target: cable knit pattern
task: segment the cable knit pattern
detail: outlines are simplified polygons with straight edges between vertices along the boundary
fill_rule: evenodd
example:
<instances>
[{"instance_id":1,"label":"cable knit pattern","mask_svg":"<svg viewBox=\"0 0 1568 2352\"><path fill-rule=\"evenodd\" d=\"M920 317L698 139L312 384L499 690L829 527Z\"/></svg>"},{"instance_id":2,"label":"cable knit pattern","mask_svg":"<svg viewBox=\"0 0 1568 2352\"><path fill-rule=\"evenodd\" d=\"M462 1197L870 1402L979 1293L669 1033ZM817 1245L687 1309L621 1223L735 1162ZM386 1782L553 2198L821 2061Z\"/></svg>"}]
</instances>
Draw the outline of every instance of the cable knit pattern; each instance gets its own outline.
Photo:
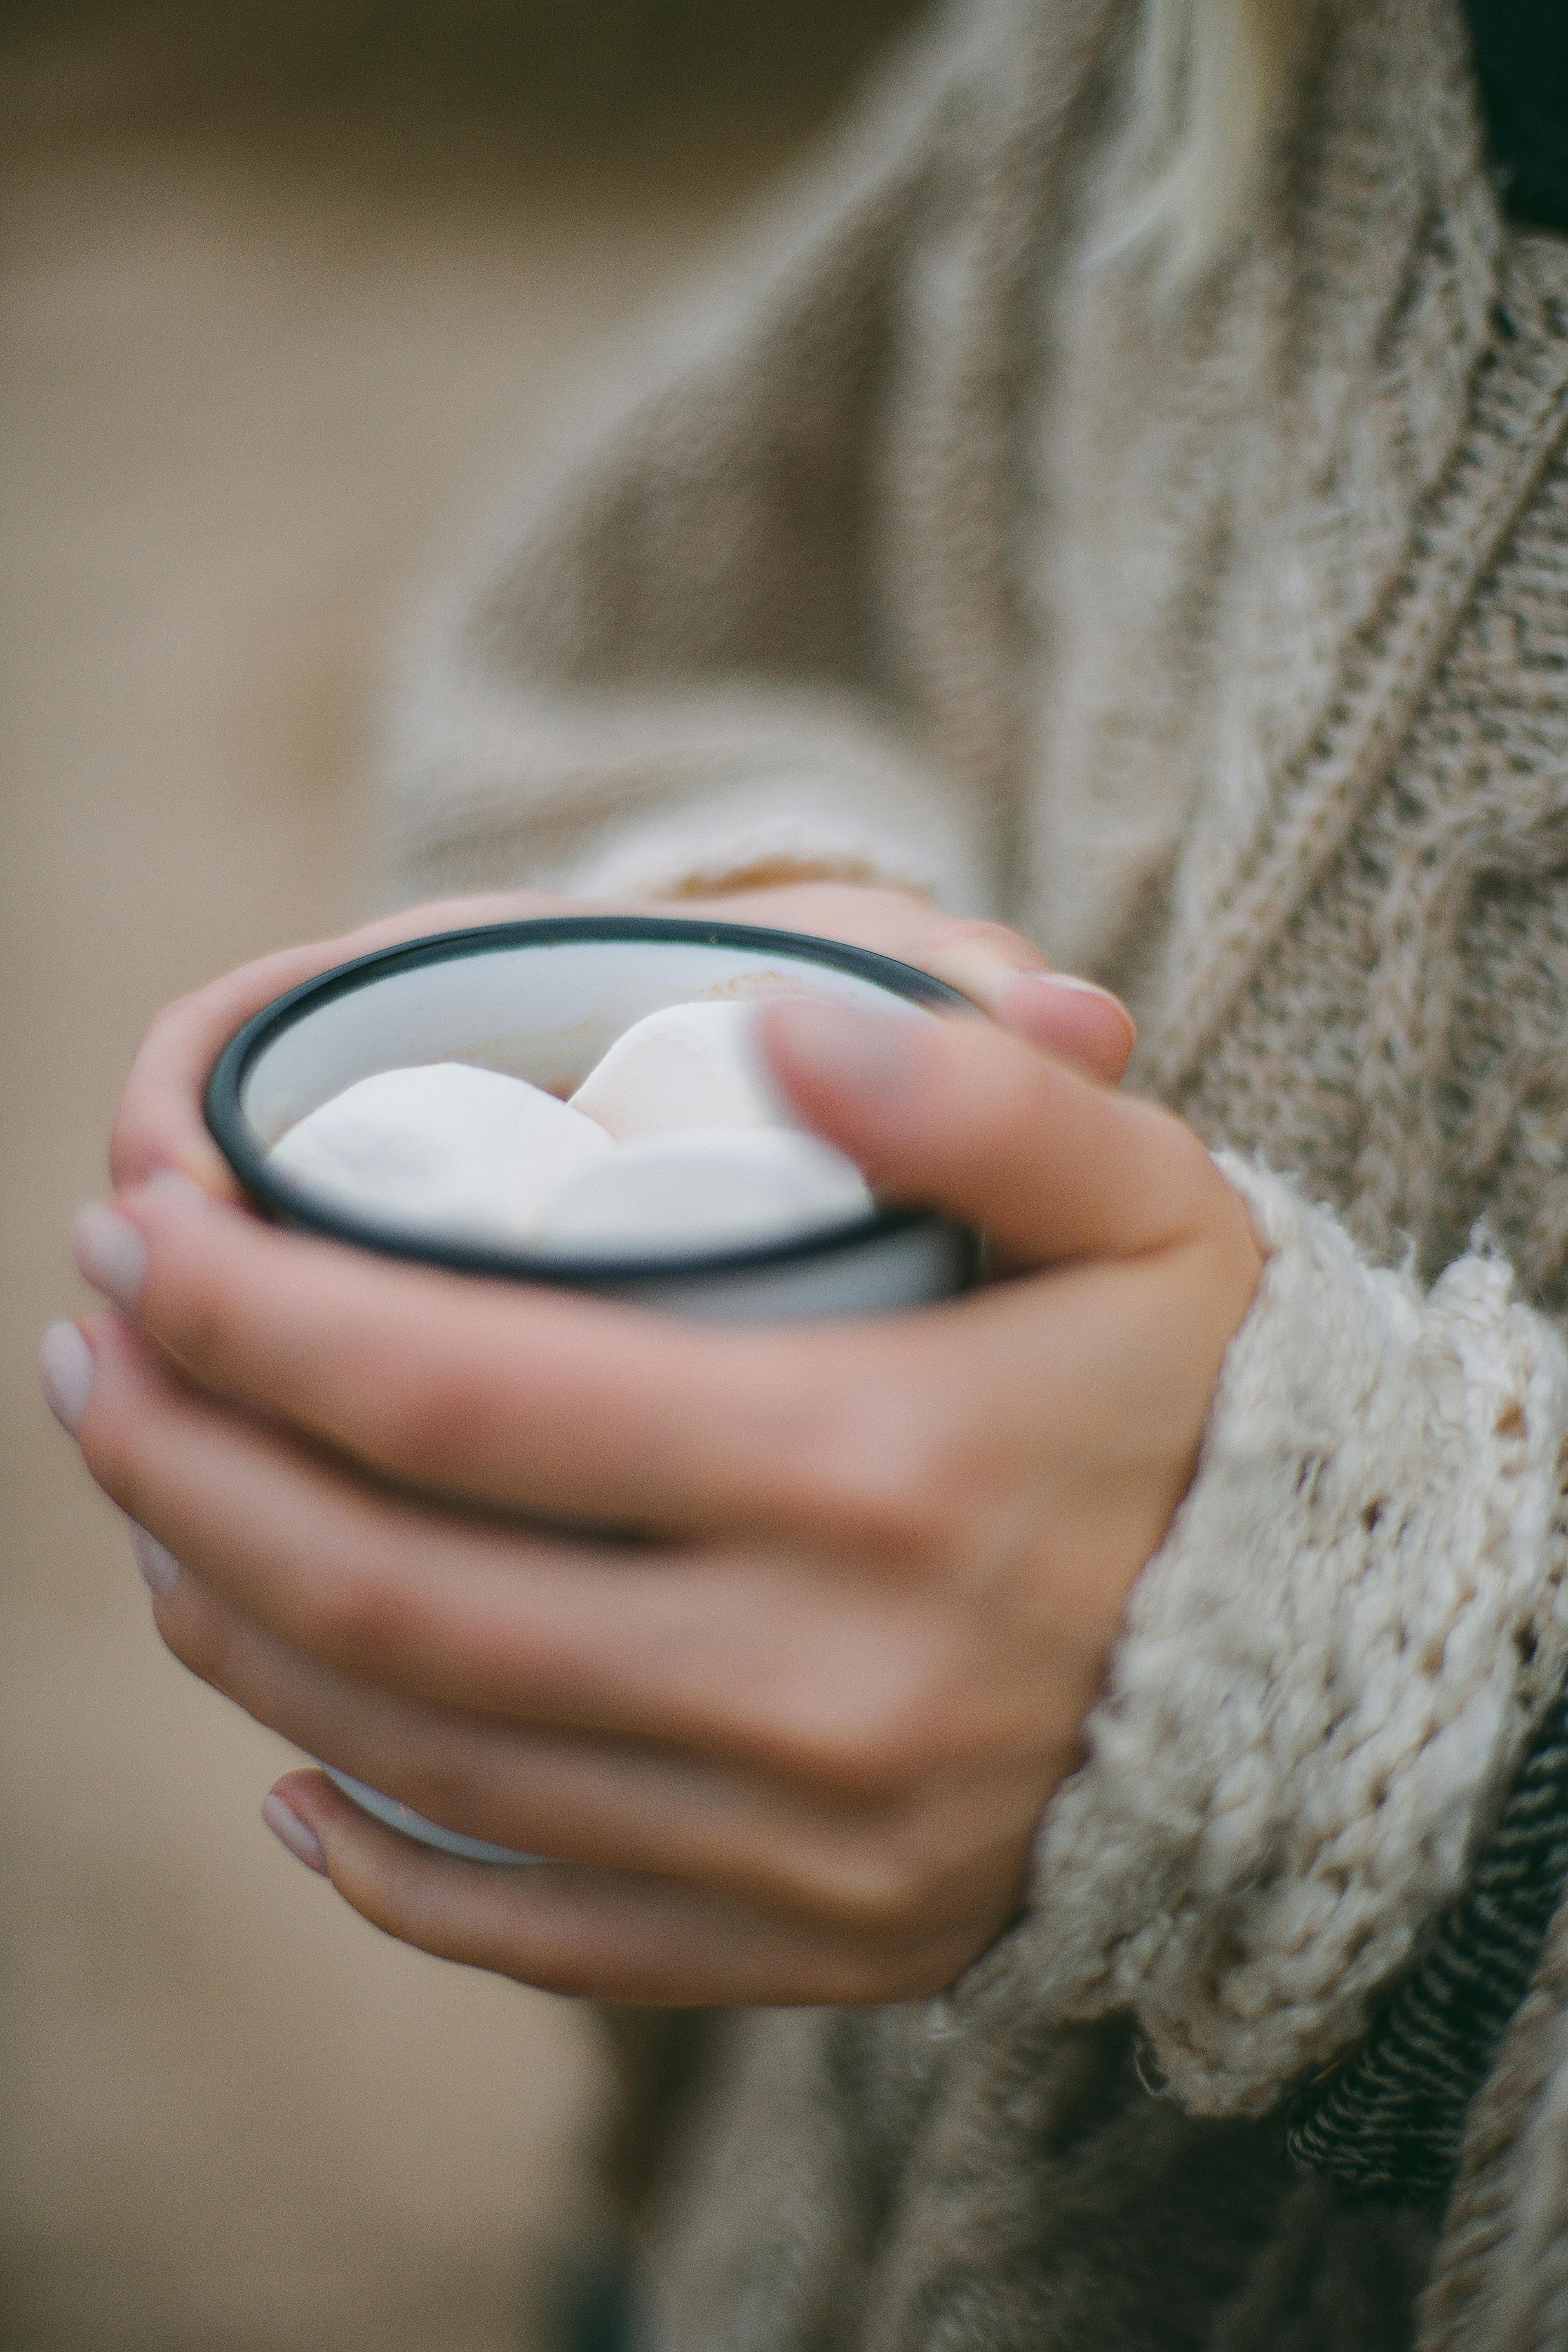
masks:
<instances>
[{"instance_id":1,"label":"cable knit pattern","mask_svg":"<svg viewBox=\"0 0 1568 2352\"><path fill-rule=\"evenodd\" d=\"M1421 1927L1460 1887L1482 1798L1498 1787L1568 1660L1564 1554L1552 1540L1568 1399L1568 1355L1542 1320L1516 1303L1507 1266L1474 1255L1458 1263L1425 1299L1406 1274L1367 1267L1331 1213L1306 1206L1286 1182L1227 1161L1270 1254L1258 1299L1229 1353L1194 1489L1167 1543L1138 1584L1110 1687L1089 1725L1090 1759L1048 1812L1037 1850L1036 1915L1008 1970L1028 1969L1045 2000L1134 2009L1171 2087L1194 2110L1263 2110L1300 2069L1327 2060L1364 2025L1370 2000L1407 1958Z\"/></svg>"},{"instance_id":2,"label":"cable knit pattern","mask_svg":"<svg viewBox=\"0 0 1568 2352\"><path fill-rule=\"evenodd\" d=\"M1230 1353L1193 1492L1138 1590L1085 1763L1047 1813L1028 1914L948 2001L908 2011L742 2021L697 2131L658 2272L670 2352L1151 2352L1406 2351L1432 2243L1424 2215L1352 2221L1286 2162L1282 2106L1300 2074L1342 2054L1453 1898L1564 1658L1563 1318L1568 1297L1568 244L1507 228L1489 182L1458 0L1300 0L1301 50L1244 232L1201 287L1173 299L1146 256L1086 268L1117 188L1142 0L970 0L925 35L719 284L701 292L448 597L412 662L395 722L387 808L396 887L541 886L677 895L779 866L913 885L958 910L1004 914L1131 1003L1142 1036L1131 1076L1223 1152L1271 1248L1262 1295ZM1562 1969L1546 1971L1477 2109L1422 2352L1545 2347L1561 2309ZM1173 2097L1145 2089L1149 2043Z\"/></svg>"}]
</instances>

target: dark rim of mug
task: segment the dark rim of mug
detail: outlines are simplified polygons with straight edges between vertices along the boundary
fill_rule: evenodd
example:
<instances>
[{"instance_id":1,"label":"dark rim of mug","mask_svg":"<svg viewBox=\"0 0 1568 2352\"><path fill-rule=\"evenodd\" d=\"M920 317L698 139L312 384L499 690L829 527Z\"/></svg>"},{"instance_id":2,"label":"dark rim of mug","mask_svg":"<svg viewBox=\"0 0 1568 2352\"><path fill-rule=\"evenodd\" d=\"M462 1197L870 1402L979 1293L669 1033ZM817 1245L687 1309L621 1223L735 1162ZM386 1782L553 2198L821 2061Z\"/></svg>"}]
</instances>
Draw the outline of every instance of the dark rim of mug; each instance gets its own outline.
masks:
<instances>
[{"instance_id":1,"label":"dark rim of mug","mask_svg":"<svg viewBox=\"0 0 1568 2352\"><path fill-rule=\"evenodd\" d=\"M253 1065L282 1034L320 1007L390 975L486 953L597 941L614 944L666 942L730 948L845 971L910 1002L973 1013L972 1002L928 973L868 950L785 930L669 918L605 915L539 919L441 932L384 949L318 974L257 1012L225 1046L208 1080L204 1105L209 1130L250 1198L264 1210L290 1225L398 1259L477 1275L582 1289L657 1284L772 1270L878 1243L915 1228L944 1226L977 1254L976 1239L947 1220L921 1210L879 1210L792 1240L703 1255L597 1257L540 1255L397 1231L331 1206L274 1171L242 1107L242 1090Z\"/></svg>"}]
</instances>

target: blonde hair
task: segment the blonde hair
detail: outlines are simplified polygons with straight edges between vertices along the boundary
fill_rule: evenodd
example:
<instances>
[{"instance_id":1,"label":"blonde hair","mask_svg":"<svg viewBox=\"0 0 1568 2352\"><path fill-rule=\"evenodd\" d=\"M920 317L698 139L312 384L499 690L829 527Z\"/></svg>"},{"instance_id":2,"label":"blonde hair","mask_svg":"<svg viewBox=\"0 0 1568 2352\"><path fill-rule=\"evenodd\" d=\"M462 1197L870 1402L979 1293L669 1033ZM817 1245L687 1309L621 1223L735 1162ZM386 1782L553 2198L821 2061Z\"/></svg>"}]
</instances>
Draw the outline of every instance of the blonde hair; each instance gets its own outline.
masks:
<instances>
[{"instance_id":1,"label":"blonde hair","mask_svg":"<svg viewBox=\"0 0 1568 2352\"><path fill-rule=\"evenodd\" d=\"M1168 283L1190 284L1215 262L1240 224L1291 62L1295 35L1305 14L1306 0L1145 0L1144 24L1134 70L1131 110L1122 163L1122 182L1108 231L1090 257L1103 261L1137 247L1157 247Z\"/></svg>"}]
</instances>

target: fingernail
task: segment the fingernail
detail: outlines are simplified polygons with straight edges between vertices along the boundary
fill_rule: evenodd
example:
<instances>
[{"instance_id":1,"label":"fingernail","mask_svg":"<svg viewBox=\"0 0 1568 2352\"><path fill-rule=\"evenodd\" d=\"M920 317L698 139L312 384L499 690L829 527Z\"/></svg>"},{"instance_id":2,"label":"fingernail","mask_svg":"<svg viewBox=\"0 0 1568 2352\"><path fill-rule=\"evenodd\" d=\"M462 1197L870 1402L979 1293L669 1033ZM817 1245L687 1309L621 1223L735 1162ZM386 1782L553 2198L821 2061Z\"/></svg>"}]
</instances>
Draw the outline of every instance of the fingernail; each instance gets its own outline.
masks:
<instances>
[{"instance_id":1,"label":"fingernail","mask_svg":"<svg viewBox=\"0 0 1568 2352\"><path fill-rule=\"evenodd\" d=\"M1121 1000L1110 991L1079 976L1042 971L1015 975L1040 988L1096 997L1112 1007L1131 1024L1131 1018Z\"/></svg>"},{"instance_id":2,"label":"fingernail","mask_svg":"<svg viewBox=\"0 0 1568 2352\"><path fill-rule=\"evenodd\" d=\"M861 1013L843 1008L794 1002L769 1008L773 1028L791 1059L811 1074L849 1092L864 1096L894 1094L908 1084L915 1066L914 1023L901 1016Z\"/></svg>"},{"instance_id":3,"label":"fingernail","mask_svg":"<svg viewBox=\"0 0 1568 2352\"><path fill-rule=\"evenodd\" d=\"M1138 1033L1135 1022L1122 1001L1111 992L1074 975L1043 971L1015 975L997 999L996 1012L1005 1025L1029 1024L1029 1005L1044 1010L1047 998L1056 997L1059 1013L1066 1013L1059 1001L1067 997L1100 1006L1114 1015L1126 1038L1129 1054L1136 1044Z\"/></svg>"},{"instance_id":4,"label":"fingernail","mask_svg":"<svg viewBox=\"0 0 1568 2352\"><path fill-rule=\"evenodd\" d=\"M77 1216L72 1234L72 1249L76 1265L86 1281L128 1313L135 1310L139 1303L147 1270L147 1246L140 1232L126 1217L101 1202L85 1204Z\"/></svg>"},{"instance_id":5,"label":"fingernail","mask_svg":"<svg viewBox=\"0 0 1568 2352\"><path fill-rule=\"evenodd\" d=\"M330 1876L324 1850L314 1831L274 1791L264 1801L260 1811L264 1822L288 1851L312 1871L324 1877Z\"/></svg>"},{"instance_id":6,"label":"fingernail","mask_svg":"<svg viewBox=\"0 0 1568 2352\"><path fill-rule=\"evenodd\" d=\"M162 1543L138 1524L133 1522L130 1525L131 1543L135 1563L144 1581L157 1599L167 1599L181 1573L180 1564Z\"/></svg>"},{"instance_id":7,"label":"fingernail","mask_svg":"<svg viewBox=\"0 0 1568 2352\"><path fill-rule=\"evenodd\" d=\"M61 1320L50 1327L40 1345L39 1375L46 1399L58 1422L73 1435L89 1402L96 1370L95 1360L89 1347L75 1322Z\"/></svg>"},{"instance_id":8,"label":"fingernail","mask_svg":"<svg viewBox=\"0 0 1568 2352\"><path fill-rule=\"evenodd\" d=\"M974 940L963 940L942 947L940 958L940 975L952 985L984 1003L989 1003L998 988L1013 978L1037 976L1001 958L993 948Z\"/></svg>"}]
</instances>

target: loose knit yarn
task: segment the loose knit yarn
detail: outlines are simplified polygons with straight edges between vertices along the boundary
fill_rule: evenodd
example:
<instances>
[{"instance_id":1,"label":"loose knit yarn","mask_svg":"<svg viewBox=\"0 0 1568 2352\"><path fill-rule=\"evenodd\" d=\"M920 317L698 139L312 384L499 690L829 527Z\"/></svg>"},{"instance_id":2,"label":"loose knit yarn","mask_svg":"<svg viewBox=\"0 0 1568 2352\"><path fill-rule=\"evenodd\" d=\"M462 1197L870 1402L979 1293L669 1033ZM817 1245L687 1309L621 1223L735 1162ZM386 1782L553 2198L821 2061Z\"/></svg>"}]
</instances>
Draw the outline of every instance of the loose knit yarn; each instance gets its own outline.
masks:
<instances>
[{"instance_id":1,"label":"loose knit yarn","mask_svg":"<svg viewBox=\"0 0 1568 2352\"><path fill-rule=\"evenodd\" d=\"M1246 1193L1270 1255L1259 1301L1230 1352L1192 1493L1137 1590L1081 1766L1046 1812L1026 1916L938 2008L737 2020L684 2151L656 2263L662 2343L681 2352L1147 2352L1175 2341L1221 2352L1536 2352L1568 2288L1568 1967L1559 1927L1471 2109L1447 2221L1406 2208L1355 2217L1288 2160L1284 2102L1355 2045L1449 1915L1568 1663L1558 1461L1568 1428L1568 245L1510 228L1490 182L1459 0L1316 0L1246 229L1202 285L1173 299L1141 257L1089 268L1118 185L1139 0L973 0L922 37L721 282L696 301L448 597L411 665L395 719L387 792L392 867L401 886L676 892L790 872L887 880L1019 923L1056 959L1123 992L1142 1033L1131 1079L1186 1116Z\"/></svg>"},{"instance_id":2,"label":"loose knit yarn","mask_svg":"<svg viewBox=\"0 0 1568 2352\"><path fill-rule=\"evenodd\" d=\"M1372 1996L1411 1958L1421 1929L1462 1886L1479 1808L1504 1782L1568 1657L1568 1563L1560 1520L1560 1454L1568 1416L1568 1359L1557 1339L1515 1300L1503 1265L1461 1260L1424 1300L1406 1275L1365 1266L1333 1219L1303 1204L1281 1181L1226 1160L1269 1255L1259 1297L1227 1357L1194 1485L1163 1549L1135 1590L1106 1695L1088 1722L1089 1762L1047 1811L1038 1847L1034 1916L982 1970L972 1998L1025 1982L1067 2015L1131 2007L1168 2085L1195 2112L1264 2112L1296 2076L1333 2058L1367 2021Z\"/></svg>"}]
</instances>

